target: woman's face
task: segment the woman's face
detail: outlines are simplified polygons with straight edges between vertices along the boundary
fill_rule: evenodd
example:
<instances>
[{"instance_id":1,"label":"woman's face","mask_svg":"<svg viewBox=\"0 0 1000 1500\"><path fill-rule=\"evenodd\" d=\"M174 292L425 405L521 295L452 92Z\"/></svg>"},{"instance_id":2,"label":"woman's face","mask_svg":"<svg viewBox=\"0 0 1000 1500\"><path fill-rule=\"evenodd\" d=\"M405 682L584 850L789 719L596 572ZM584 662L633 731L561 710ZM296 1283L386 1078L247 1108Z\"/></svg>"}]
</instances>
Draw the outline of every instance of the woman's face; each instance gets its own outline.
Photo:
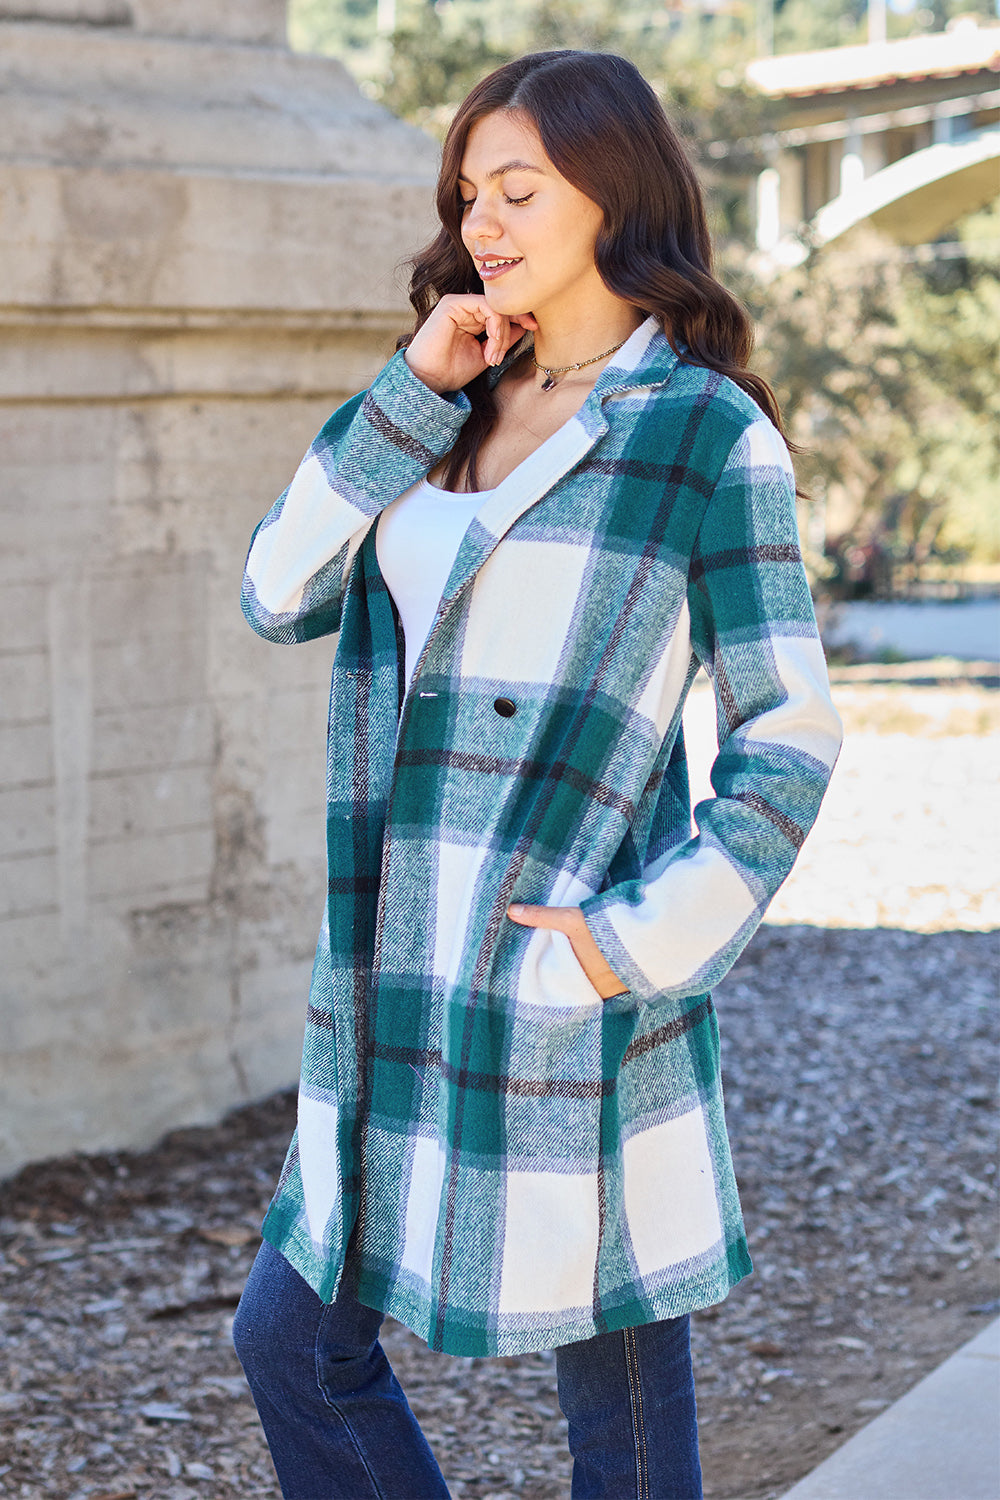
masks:
<instances>
[{"instance_id":1,"label":"woman's face","mask_svg":"<svg viewBox=\"0 0 1000 1500\"><path fill-rule=\"evenodd\" d=\"M462 201L462 238L482 278L488 303L497 312L512 316L531 312L538 320L580 317L590 302L609 296L595 265L595 246L603 218L601 208L562 177L546 154L536 129L522 113L501 111L480 119L469 131L459 177L459 191Z\"/></svg>"}]
</instances>

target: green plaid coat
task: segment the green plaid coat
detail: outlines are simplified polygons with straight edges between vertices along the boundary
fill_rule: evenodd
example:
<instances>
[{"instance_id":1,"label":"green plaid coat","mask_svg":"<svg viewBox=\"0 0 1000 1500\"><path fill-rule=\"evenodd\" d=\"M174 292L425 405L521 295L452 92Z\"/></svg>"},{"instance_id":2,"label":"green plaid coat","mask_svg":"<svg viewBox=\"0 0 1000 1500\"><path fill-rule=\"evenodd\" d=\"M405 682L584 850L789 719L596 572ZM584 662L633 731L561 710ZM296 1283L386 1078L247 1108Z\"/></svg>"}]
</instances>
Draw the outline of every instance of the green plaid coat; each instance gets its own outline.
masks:
<instances>
[{"instance_id":1,"label":"green plaid coat","mask_svg":"<svg viewBox=\"0 0 1000 1500\"><path fill-rule=\"evenodd\" d=\"M328 728L328 900L309 997L297 1129L263 1232L325 1301L334 1299L351 1236L362 1300L402 1320L434 1348L467 1355L535 1351L716 1303L750 1268L723 1115L716 1018L709 992L744 948L815 818L841 740L800 557L789 456L770 422L732 381L681 362L650 318L604 371L582 409L541 449L529 489L517 474L489 495L464 538L410 686L404 695L398 618L376 564L373 524L381 510L450 452L469 409L465 396L437 397L396 356L367 391L333 414L252 540L242 595L247 619L262 636L281 643L336 635ZM582 906L592 935L629 993L601 1003L562 933L519 926L504 915L510 901ZM690 813L680 711L699 662L715 682L720 746L710 798Z\"/></svg>"}]
</instances>

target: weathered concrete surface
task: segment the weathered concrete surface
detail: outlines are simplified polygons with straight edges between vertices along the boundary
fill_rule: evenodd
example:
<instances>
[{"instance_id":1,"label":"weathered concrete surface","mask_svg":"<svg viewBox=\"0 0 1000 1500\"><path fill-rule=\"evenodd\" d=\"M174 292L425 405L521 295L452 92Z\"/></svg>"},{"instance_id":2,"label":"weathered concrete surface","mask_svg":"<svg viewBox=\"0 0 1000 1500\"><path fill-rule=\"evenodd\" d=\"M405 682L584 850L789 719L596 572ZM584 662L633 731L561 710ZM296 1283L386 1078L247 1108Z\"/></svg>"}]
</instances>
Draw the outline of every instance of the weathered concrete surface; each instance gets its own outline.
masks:
<instances>
[{"instance_id":1,"label":"weathered concrete surface","mask_svg":"<svg viewBox=\"0 0 1000 1500\"><path fill-rule=\"evenodd\" d=\"M0 1092L0 1173L53 1153L151 1142L168 1126L210 1119L295 1078L308 974L323 900L323 751L330 642L284 651L257 641L241 619L237 593L249 535L331 408L370 379L408 318L398 262L428 234L434 145L361 98L337 62L294 56L273 44L283 35L283 6L262 0L240 5L42 1L0 8L34 20L0 22L0 484L4 624L0 640ZM211 25L215 40L189 39Z\"/></svg>"},{"instance_id":2,"label":"weathered concrete surface","mask_svg":"<svg viewBox=\"0 0 1000 1500\"><path fill-rule=\"evenodd\" d=\"M0 20L25 19L67 22L97 26L125 26L142 33L166 36L225 37L240 42L282 44L286 37L286 0L0 0Z\"/></svg>"}]
</instances>

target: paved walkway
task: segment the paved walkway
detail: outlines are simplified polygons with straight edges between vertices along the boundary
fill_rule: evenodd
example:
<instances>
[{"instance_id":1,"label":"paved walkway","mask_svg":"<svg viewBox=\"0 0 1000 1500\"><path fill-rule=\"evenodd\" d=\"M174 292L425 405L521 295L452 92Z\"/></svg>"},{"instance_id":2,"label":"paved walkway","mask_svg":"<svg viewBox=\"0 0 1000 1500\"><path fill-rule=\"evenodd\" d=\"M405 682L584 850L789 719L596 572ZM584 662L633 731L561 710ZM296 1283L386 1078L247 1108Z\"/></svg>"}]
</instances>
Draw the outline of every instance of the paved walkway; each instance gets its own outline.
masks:
<instances>
[{"instance_id":1,"label":"paved walkway","mask_svg":"<svg viewBox=\"0 0 1000 1500\"><path fill-rule=\"evenodd\" d=\"M1000 1495L1000 1319L980 1333L885 1412L870 1423L789 1491L783 1500L997 1500Z\"/></svg>"}]
</instances>

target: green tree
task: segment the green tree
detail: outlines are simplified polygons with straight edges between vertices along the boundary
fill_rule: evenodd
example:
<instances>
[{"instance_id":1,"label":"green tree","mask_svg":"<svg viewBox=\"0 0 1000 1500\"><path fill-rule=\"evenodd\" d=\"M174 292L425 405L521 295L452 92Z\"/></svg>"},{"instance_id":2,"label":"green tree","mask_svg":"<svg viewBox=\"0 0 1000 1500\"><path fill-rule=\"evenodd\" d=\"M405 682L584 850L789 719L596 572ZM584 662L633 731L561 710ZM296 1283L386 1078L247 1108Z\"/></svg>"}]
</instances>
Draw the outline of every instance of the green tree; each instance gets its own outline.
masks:
<instances>
[{"instance_id":1,"label":"green tree","mask_svg":"<svg viewBox=\"0 0 1000 1500\"><path fill-rule=\"evenodd\" d=\"M868 38L868 0L774 0L774 49L777 54L865 43ZM996 22L996 10L992 0L919 0L907 12L887 10L887 35L890 40L921 33L942 31L948 22L962 16L972 16L985 23Z\"/></svg>"},{"instance_id":2,"label":"green tree","mask_svg":"<svg viewBox=\"0 0 1000 1500\"><path fill-rule=\"evenodd\" d=\"M437 7L426 6L392 34L386 71L376 83L378 98L397 114L442 138L457 106L476 82L496 67L509 60L511 54L490 40L482 20L473 14L459 30Z\"/></svg>"},{"instance_id":3,"label":"green tree","mask_svg":"<svg viewBox=\"0 0 1000 1500\"><path fill-rule=\"evenodd\" d=\"M758 320L758 368L774 383L792 438L806 450L796 464L822 524L806 532L831 535L839 558L858 551L885 559L884 582L918 575L931 559L1000 561L1000 521L995 499L1000 460L1000 386L995 377L1000 342L1000 284L995 237L991 261L970 247L1000 232L1000 216L995 211L967 222L962 231L970 249L925 266L906 260L895 245L859 230L845 246L821 250L805 265L763 284L730 251L729 271ZM817 575L830 571L817 554L811 560ZM943 248L963 250L961 239Z\"/></svg>"},{"instance_id":4,"label":"green tree","mask_svg":"<svg viewBox=\"0 0 1000 1500\"><path fill-rule=\"evenodd\" d=\"M295 50L336 55L346 62L353 61L348 54L370 49L376 35L377 0L290 0L288 14L289 40Z\"/></svg>"},{"instance_id":5,"label":"green tree","mask_svg":"<svg viewBox=\"0 0 1000 1500\"><path fill-rule=\"evenodd\" d=\"M776 0L774 11L774 45L776 53L796 52L846 45L866 40L867 0L796 0Z\"/></svg>"}]
</instances>

